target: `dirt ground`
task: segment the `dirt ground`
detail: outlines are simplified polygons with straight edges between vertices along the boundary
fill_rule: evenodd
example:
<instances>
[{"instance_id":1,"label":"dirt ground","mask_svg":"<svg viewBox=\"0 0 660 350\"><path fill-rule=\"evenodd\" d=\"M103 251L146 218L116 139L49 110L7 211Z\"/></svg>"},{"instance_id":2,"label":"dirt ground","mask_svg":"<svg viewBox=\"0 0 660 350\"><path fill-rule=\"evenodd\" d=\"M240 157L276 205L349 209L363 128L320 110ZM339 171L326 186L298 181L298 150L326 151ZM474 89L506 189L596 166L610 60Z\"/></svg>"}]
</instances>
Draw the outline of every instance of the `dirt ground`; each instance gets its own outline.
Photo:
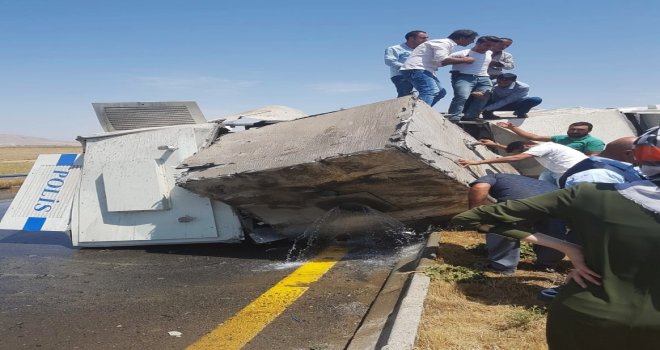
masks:
<instances>
[{"instance_id":1,"label":"dirt ground","mask_svg":"<svg viewBox=\"0 0 660 350\"><path fill-rule=\"evenodd\" d=\"M427 297L415 348L419 350L424 349L471 349L547 349L545 338L545 329L547 310L547 303L537 300L537 295L540 290L561 284L570 265L565 259L558 267L556 272L533 271L534 255L530 245L523 244L521 251L521 261L515 274L509 276L488 272L482 272L473 267L475 262L487 260L483 235L470 231L442 232L440 250L436 264L426 271L432 280Z\"/></svg>"}]
</instances>

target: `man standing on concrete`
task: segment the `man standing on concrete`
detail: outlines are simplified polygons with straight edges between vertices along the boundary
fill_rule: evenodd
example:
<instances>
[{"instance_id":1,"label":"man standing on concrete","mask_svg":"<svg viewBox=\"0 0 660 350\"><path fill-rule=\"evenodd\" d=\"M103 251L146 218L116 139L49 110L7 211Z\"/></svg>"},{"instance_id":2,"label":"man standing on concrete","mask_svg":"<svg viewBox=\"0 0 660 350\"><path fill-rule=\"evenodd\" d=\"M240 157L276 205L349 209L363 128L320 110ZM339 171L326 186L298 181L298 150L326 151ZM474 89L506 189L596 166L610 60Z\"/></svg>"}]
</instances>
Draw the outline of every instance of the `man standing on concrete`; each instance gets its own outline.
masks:
<instances>
[{"instance_id":1,"label":"man standing on concrete","mask_svg":"<svg viewBox=\"0 0 660 350\"><path fill-rule=\"evenodd\" d=\"M588 155L596 155L604 149L604 141L594 137L589 134L593 128L593 124L586 122L576 122L569 125L566 135L543 136L534 134L526 131L516 126L509 122L498 122L496 125L510 130L519 136L532 141L552 142L567 146Z\"/></svg>"},{"instance_id":2,"label":"man standing on concrete","mask_svg":"<svg viewBox=\"0 0 660 350\"><path fill-rule=\"evenodd\" d=\"M517 76L512 73L502 73L497 77L495 85L490 94L488 102L484 108L482 115L484 119L500 119L492 112L497 111L513 111L513 114L520 118L524 118L528 117L527 113L534 107L540 104L543 100L539 97L528 97L529 85L517 80ZM476 98L483 97L477 94Z\"/></svg>"},{"instance_id":3,"label":"man standing on concrete","mask_svg":"<svg viewBox=\"0 0 660 350\"><path fill-rule=\"evenodd\" d=\"M513 57L510 53L503 51L506 49L512 44L512 39L508 38L500 38L501 40L496 47L492 49L491 63L489 64L488 73L491 80L493 80L503 73L502 70L510 70L514 68L514 62Z\"/></svg>"},{"instance_id":4,"label":"man standing on concrete","mask_svg":"<svg viewBox=\"0 0 660 350\"><path fill-rule=\"evenodd\" d=\"M402 75L399 70L403 65L414 49L421 44L427 41L429 39L427 32L418 30L408 32L405 36L406 42L398 45L391 46L385 50L384 59L386 65L390 67L390 74L392 83L395 85L397 92L397 97L401 97L411 95L413 90L413 86L411 82Z\"/></svg>"},{"instance_id":5,"label":"man standing on concrete","mask_svg":"<svg viewBox=\"0 0 660 350\"><path fill-rule=\"evenodd\" d=\"M450 34L448 38L442 39L429 40L416 47L403 65L400 70L401 74L409 80L417 91L419 95L419 99L431 106L435 105L440 99L446 95L446 91L441 85L435 74L438 68L449 64L460 63L470 63L474 61L473 57L454 58L450 58L451 50L456 46L467 46L473 42L478 34L474 31L466 29L457 30Z\"/></svg>"},{"instance_id":6,"label":"man standing on concrete","mask_svg":"<svg viewBox=\"0 0 660 350\"><path fill-rule=\"evenodd\" d=\"M469 209L492 203L487 199L489 195L498 202L527 198L556 190L558 188L546 182L519 175L498 173L483 176L472 182L468 194ZM488 254L488 263L479 267L483 269L508 275L514 273L520 258L520 241L489 233L486 237L486 243ZM553 269L564 257L563 253L550 248L534 245L533 249L537 256L535 268L540 270ZM562 221L550 219L544 219L534 223L534 230L561 239L566 239L566 228Z\"/></svg>"},{"instance_id":7,"label":"man standing on concrete","mask_svg":"<svg viewBox=\"0 0 660 350\"><path fill-rule=\"evenodd\" d=\"M491 48L499 43L499 38L491 36L481 36L472 49L455 52L448 57L456 59L473 58L472 62L466 63L454 63L451 73L451 79L454 95L448 110L449 120L453 122L472 120L476 120L483 106L488 101L484 98L476 98L472 100L463 117L463 112L468 99L473 92L483 93L491 90L492 84L487 72L488 67L491 60Z\"/></svg>"}]
</instances>

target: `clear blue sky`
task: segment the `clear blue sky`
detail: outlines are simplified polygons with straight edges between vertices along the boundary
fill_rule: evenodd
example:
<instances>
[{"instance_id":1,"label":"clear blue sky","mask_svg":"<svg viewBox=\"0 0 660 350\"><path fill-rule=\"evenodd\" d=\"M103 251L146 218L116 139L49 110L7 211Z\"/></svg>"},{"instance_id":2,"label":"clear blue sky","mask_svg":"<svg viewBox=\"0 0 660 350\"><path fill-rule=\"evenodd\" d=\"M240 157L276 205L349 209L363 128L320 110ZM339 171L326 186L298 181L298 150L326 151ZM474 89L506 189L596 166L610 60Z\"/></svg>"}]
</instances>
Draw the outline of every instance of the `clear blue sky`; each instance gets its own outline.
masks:
<instances>
[{"instance_id":1,"label":"clear blue sky","mask_svg":"<svg viewBox=\"0 0 660 350\"><path fill-rule=\"evenodd\" d=\"M382 57L385 47L403 42L403 34L414 29L426 30L432 38L444 38L455 29L468 28L483 34L511 37L515 43L508 49L514 56L519 79L531 85L531 93L545 99L540 108L641 106L660 103L660 1L526 1L412 2L343 0L321 1L264 0L220 1L142 1L0 0L0 103L0 132L65 140L102 131L90 103L109 102L196 100L208 120L271 104L285 105L313 114L385 100L396 96ZM452 96L446 67L437 73L449 93L435 108L445 112Z\"/></svg>"}]
</instances>

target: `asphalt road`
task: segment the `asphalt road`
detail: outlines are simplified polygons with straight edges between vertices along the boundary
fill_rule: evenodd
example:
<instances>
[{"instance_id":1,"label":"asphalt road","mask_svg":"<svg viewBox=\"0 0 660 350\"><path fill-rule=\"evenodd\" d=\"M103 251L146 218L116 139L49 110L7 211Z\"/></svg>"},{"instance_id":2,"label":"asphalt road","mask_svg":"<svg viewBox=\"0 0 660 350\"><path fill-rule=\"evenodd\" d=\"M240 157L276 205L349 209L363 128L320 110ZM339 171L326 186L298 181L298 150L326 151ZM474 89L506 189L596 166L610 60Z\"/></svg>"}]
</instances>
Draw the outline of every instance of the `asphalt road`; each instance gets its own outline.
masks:
<instances>
[{"instance_id":1,"label":"asphalt road","mask_svg":"<svg viewBox=\"0 0 660 350\"><path fill-rule=\"evenodd\" d=\"M0 231L0 349L40 348L45 349L184 349L228 319L300 266L303 262L286 262L286 256L293 243L285 242L265 245L241 244L174 245L131 248L96 249L71 247L69 237L62 234ZM353 240L321 242L311 250L318 250L327 245L341 245L349 248L349 253L296 301L246 345L243 349L343 349L350 340L393 267L399 260L416 254L421 244L396 245L391 239L361 237ZM6 211L9 201L0 199L0 217ZM170 331L182 332L180 337L168 335Z\"/></svg>"}]
</instances>

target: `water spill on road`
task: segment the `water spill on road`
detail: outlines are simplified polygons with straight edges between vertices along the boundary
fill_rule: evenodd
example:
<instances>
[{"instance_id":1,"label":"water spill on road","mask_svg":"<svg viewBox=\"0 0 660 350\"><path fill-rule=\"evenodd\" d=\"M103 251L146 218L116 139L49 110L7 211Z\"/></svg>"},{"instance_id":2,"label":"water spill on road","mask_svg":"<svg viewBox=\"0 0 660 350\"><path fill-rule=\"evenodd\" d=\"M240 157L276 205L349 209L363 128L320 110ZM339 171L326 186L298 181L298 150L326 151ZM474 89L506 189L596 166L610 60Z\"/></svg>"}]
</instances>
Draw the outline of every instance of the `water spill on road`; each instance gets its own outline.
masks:
<instances>
[{"instance_id":1,"label":"water spill on road","mask_svg":"<svg viewBox=\"0 0 660 350\"><path fill-rule=\"evenodd\" d=\"M293 244L286 257L285 262L304 261L314 254L321 247L331 244L348 246L352 248L352 255L378 255L395 253L405 247L412 245L421 241L423 237L407 227L401 222L377 210L365 205L351 203L334 207L316 220L299 236L294 240Z\"/></svg>"}]
</instances>

